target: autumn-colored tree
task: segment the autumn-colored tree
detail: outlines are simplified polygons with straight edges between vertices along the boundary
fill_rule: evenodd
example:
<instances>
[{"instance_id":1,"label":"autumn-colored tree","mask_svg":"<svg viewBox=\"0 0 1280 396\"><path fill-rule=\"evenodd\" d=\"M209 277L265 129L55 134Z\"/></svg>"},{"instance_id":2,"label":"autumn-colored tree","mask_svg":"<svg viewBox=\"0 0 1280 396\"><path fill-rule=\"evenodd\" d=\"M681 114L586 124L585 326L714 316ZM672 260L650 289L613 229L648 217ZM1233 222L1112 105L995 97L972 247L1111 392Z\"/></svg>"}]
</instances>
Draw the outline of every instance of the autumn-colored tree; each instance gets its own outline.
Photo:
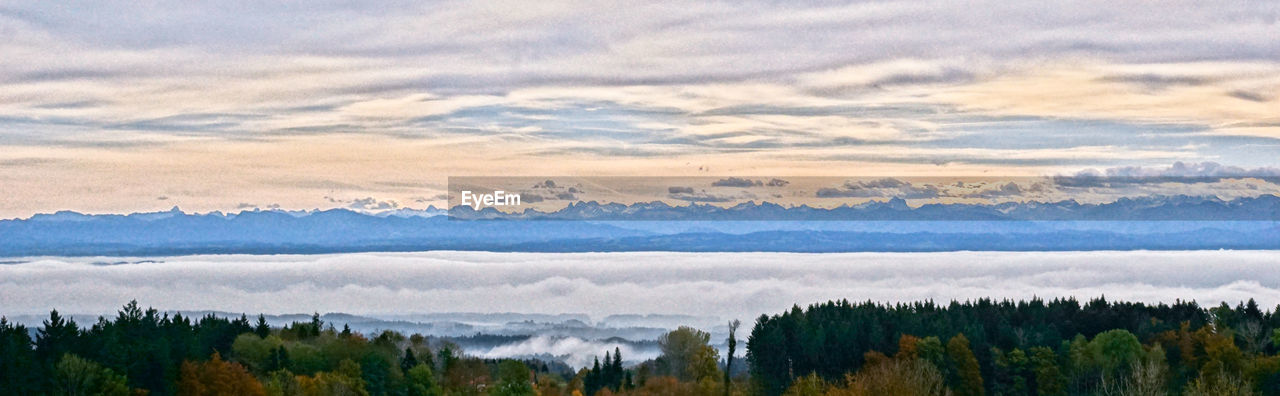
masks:
<instances>
[{"instance_id":1,"label":"autumn-colored tree","mask_svg":"<svg viewBox=\"0 0 1280 396\"><path fill-rule=\"evenodd\" d=\"M815 372L808 375L795 379L792 384L783 395L786 396L822 396L826 393L828 386L826 382L819 376Z\"/></svg>"},{"instance_id":2,"label":"autumn-colored tree","mask_svg":"<svg viewBox=\"0 0 1280 396\"><path fill-rule=\"evenodd\" d=\"M1194 335L1204 352L1197 382L1199 388L1213 390L1233 389L1235 382L1248 382L1240 377L1240 373L1244 372L1245 357L1242 351L1236 346L1232 332L1226 331L1221 333L1210 331L1207 327L1199 329ZM1222 381L1226 384L1218 384Z\"/></svg>"},{"instance_id":3,"label":"autumn-colored tree","mask_svg":"<svg viewBox=\"0 0 1280 396\"><path fill-rule=\"evenodd\" d=\"M1184 392L1184 396L1251 396L1256 395L1250 382L1236 375L1223 371L1207 375L1203 375L1188 385Z\"/></svg>"},{"instance_id":4,"label":"autumn-colored tree","mask_svg":"<svg viewBox=\"0 0 1280 396\"><path fill-rule=\"evenodd\" d=\"M893 356L897 359L910 360L919 357L918 345L922 339L908 334L904 334L900 336L898 346L898 352Z\"/></svg>"},{"instance_id":5,"label":"autumn-colored tree","mask_svg":"<svg viewBox=\"0 0 1280 396\"><path fill-rule=\"evenodd\" d=\"M656 396L679 395L686 395L694 393L689 383L683 383L671 376L658 376L649 378L646 382L629 393L630 395L639 396Z\"/></svg>"},{"instance_id":6,"label":"autumn-colored tree","mask_svg":"<svg viewBox=\"0 0 1280 396\"><path fill-rule=\"evenodd\" d=\"M265 395L265 391L261 383L255 378L242 366L236 363L224 361L216 351L208 361L202 363L184 362L181 367L178 388L178 395L187 396L257 395Z\"/></svg>"},{"instance_id":7,"label":"autumn-colored tree","mask_svg":"<svg viewBox=\"0 0 1280 396\"><path fill-rule=\"evenodd\" d=\"M844 386L831 387L824 392L822 396L942 396L951 394L946 385L946 381L940 370L931 364L918 358L894 359L864 368L855 374L847 375Z\"/></svg>"},{"instance_id":8,"label":"autumn-colored tree","mask_svg":"<svg viewBox=\"0 0 1280 396\"><path fill-rule=\"evenodd\" d=\"M303 394L298 376L286 369L282 369L268 374L264 379L263 384L266 394L270 396L291 396Z\"/></svg>"},{"instance_id":9,"label":"autumn-colored tree","mask_svg":"<svg viewBox=\"0 0 1280 396\"><path fill-rule=\"evenodd\" d=\"M869 351L863 354L864 363L863 367L874 366L887 363L892 359L882 353L878 351Z\"/></svg>"},{"instance_id":10,"label":"autumn-colored tree","mask_svg":"<svg viewBox=\"0 0 1280 396\"><path fill-rule=\"evenodd\" d=\"M556 376L542 375L538 377L536 388L538 396L563 396L568 386Z\"/></svg>"},{"instance_id":11,"label":"autumn-colored tree","mask_svg":"<svg viewBox=\"0 0 1280 396\"><path fill-rule=\"evenodd\" d=\"M983 396L985 391L979 363L972 351L968 339L962 334L957 334L947 342L947 354L951 367L953 392L958 396Z\"/></svg>"},{"instance_id":12,"label":"autumn-colored tree","mask_svg":"<svg viewBox=\"0 0 1280 396\"><path fill-rule=\"evenodd\" d=\"M718 377L718 351L709 345L710 334L687 326L682 326L659 337L658 342L662 355L659 360L661 364L660 371L683 381L691 381L695 382L705 377Z\"/></svg>"},{"instance_id":13,"label":"autumn-colored tree","mask_svg":"<svg viewBox=\"0 0 1280 396\"><path fill-rule=\"evenodd\" d=\"M1183 321L1177 330L1170 330L1159 333L1154 337L1153 341L1161 345L1165 350L1176 353L1177 359L1184 365L1192 367L1198 367L1198 357L1196 353L1196 338L1194 333L1190 328L1190 322Z\"/></svg>"},{"instance_id":14,"label":"autumn-colored tree","mask_svg":"<svg viewBox=\"0 0 1280 396\"><path fill-rule=\"evenodd\" d=\"M369 394L361 377L361 370L360 365L349 359L343 359L334 371L318 373L311 377L301 376L297 377L302 394L308 396L323 396L332 395L355 396L368 396Z\"/></svg>"}]
</instances>

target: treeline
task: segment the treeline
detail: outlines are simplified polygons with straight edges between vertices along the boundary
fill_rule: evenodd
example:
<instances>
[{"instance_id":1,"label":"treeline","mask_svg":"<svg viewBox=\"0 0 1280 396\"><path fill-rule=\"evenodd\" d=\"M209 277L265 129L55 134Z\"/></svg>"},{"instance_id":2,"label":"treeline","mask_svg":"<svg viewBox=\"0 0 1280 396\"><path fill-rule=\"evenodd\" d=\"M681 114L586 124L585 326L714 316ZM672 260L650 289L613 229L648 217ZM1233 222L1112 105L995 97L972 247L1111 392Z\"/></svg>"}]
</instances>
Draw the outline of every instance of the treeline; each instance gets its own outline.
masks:
<instances>
[{"instance_id":1,"label":"treeline","mask_svg":"<svg viewBox=\"0 0 1280 396\"><path fill-rule=\"evenodd\" d=\"M117 315L83 327L55 312L35 330L0 319L0 395L543 395L547 396L678 395L720 396L759 395L832 396L855 395L1280 395L1280 315L1260 309L1254 302L1205 308L1189 301L1155 305L1069 300L987 301L901 304L830 302L759 317L746 340L746 364L733 361L736 323L730 323L729 353L722 357L707 332L682 326L659 338L659 358L625 366L621 350L603 351L590 367L566 371L539 361L472 358L448 340L387 331L370 336L324 323L317 314L309 320L271 328L264 319L168 316L130 302Z\"/></svg>"},{"instance_id":2,"label":"treeline","mask_svg":"<svg viewBox=\"0 0 1280 396\"><path fill-rule=\"evenodd\" d=\"M261 315L254 324L246 317L227 319L210 315L194 320L177 313L171 317L129 302L114 318L99 318L98 322L85 328L53 311L31 338L29 329L0 318L0 395L335 395L534 395L536 386L564 387L563 373L549 373L545 362L481 359L464 356L456 345L418 335L406 337L390 330L369 338L344 326L341 331L327 325L316 315L308 322L296 322L279 328L270 327Z\"/></svg>"},{"instance_id":3,"label":"treeline","mask_svg":"<svg viewBox=\"0 0 1280 396\"><path fill-rule=\"evenodd\" d=\"M1167 304L1113 303L1100 298L1082 304L1075 299L953 302L944 306L930 302L892 305L835 301L759 317L747 341L747 358L755 392L765 395L877 395L882 394L1029 395L1280 395L1280 315L1262 309L1252 300L1233 307L1225 304L1207 309L1189 301Z\"/></svg>"},{"instance_id":4,"label":"treeline","mask_svg":"<svg viewBox=\"0 0 1280 396\"><path fill-rule=\"evenodd\" d=\"M210 315L195 319L176 314L171 316L129 302L114 318L102 318L86 328L54 311L35 331L0 317L0 395L392 395L415 396L442 395L543 395L570 396L593 395L660 395L683 394L722 395L730 384L719 368L720 360L706 332L682 326L659 339L662 357L625 368L621 349L603 352L592 367L575 370L557 370L563 366L532 360L482 359L465 355L457 345L444 339L433 339L417 334L407 336L391 331L369 336L324 323L318 314L306 322L294 322L281 327L270 327L264 317L229 319ZM748 386L742 378L739 387Z\"/></svg>"}]
</instances>

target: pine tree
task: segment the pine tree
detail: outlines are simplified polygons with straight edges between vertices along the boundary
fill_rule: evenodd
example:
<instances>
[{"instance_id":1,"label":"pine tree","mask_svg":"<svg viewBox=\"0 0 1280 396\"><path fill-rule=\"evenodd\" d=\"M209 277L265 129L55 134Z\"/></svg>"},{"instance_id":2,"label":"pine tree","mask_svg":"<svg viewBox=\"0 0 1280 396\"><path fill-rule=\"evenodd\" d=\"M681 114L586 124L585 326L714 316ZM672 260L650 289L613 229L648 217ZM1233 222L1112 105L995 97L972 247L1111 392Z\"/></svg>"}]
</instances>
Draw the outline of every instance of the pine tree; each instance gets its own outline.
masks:
<instances>
[{"instance_id":1,"label":"pine tree","mask_svg":"<svg viewBox=\"0 0 1280 396\"><path fill-rule=\"evenodd\" d=\"M602 370L600 360L596 358L591 369L587 373L584 379L584 389L587 395L594 395L602 386Z\"/></svg>"},{"instance_id":2,"label":"pine tree","mask_svg":"<svg viewBox=\"0 0 1280 396\"><path fill-rule=\"evenodd\" d=\"M411 369L419 364L419 363L414 354L412 348L406 347L403 358L401 359L400 366L402 372L407 373Z\"/></svg>"},{"instance_id":3,"label":"pine tree","mask_svg":"<svg viewBox=\"0 0 1280 396\"><path fill-rule=\"evenodd\" d=\"M622 361L620 348L616 347L613 355L613 359L610 363L609 387L616 392L620 387L622 385L623 375Z\"/></svg>"},{"instance_id":4,"label":"pine tree","mask_svg":"<svg viewBox=\"0 0 1280 396\"><path fill-rule=\"evenodd\" d=\"M437 352L440 359L440 367L442 372L447 373L456 364L458 357L450 345L446 344L441 347Z\"/></svg>"},{"instance_id":5,"label":"pine tree","mask_svg":"<svg viewBox=\"0 0 1280 396\"><path fill-rule=\"evenodd\" d=\"M12 394L27 394L34 393L34 382L27 379L34 377L34 358L30 339L27 328L20 324L11 324L5 317L0 317L0 388Z\"/></svg>"},{"instance_id":6,"label":"pine tree","mask_svg":"<svg viewBox=\"0 0 1280 396\"><path fill-rule=\"evenodd\" d=\"M420 356L416 356L420 361L420 363L425 365L434 371L436 368L435 362L433 356L429 347L424 346L424 353L420 354Z\"/></svg>"},{"instance_id":7,"label":"pine tree","mask_svg":"<svg viewBox=\"0 0 1280 396\"><path fill-rule=\"evenodd\" d=\"M318 337L323 326L323 322L320 318L319 312L314 312L310 325L309 337Z\"/></svg>"},{"instance_id":8,"label":"pine tree","mask_svg":"<svg viewBox=\"0 0 1280 396\"><path fill-rule=\"evenodd\" d=\"M258 316L256 325L254 329L255 334L262 338L265 338L270 335L270 327L267 322L264 315L260 314Z\"/></svg>"},{"instance_id":9,"label":"pine tree","mask_svg":"<svg viewBox=\"0 0 1280 396\"><path fill-rule=\"evenodd\" d=\"M67 353L79 353L79 344L80 332L75 321L64 318L54 309L50 314L50 318L43 322L43 326L37 331L35 343L35 352L42 369L49 370Z\"/></svg>"}]
</instances>

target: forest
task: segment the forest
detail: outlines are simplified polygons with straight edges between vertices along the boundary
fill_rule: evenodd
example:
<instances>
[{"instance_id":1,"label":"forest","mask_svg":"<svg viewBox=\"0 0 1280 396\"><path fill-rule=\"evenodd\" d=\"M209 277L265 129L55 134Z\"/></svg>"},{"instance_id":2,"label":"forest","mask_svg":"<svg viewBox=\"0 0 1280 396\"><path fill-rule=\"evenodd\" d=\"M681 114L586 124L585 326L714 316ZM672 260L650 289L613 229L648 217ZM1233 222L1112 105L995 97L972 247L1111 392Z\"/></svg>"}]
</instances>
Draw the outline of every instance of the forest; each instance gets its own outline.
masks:
<instances>
[{"instance_id":1,"label":"forest","mask_svg":"<svg viewBox=\"0 0 1280 396\"><path fill-rule=\"evenodd\" d=\"M928 301L890 305L870 302L833 301L759 317L745 337L745 359L739 359L737 321L731 323L725 356L714 347L710 334L684 326L659 337L660 357L643 362L623 364L622 350L603 351L590 367L569 368L557 362L473 357L447 339L388 331L365 335L324 322L316 314L311 320L271 327L264 318L167 315L131 302L112 316L84 326L54 311L35 329L0 318L0 395L548 395L571 396L653 395L827 395L1280 395L1280 314L1262 310L1254 301L1209 307L1182 301L1169 304L1110 302L1100 297L1084 303L1074 299L1007 301L980 300L939 304Z\"/></svg>"}]
</instances>

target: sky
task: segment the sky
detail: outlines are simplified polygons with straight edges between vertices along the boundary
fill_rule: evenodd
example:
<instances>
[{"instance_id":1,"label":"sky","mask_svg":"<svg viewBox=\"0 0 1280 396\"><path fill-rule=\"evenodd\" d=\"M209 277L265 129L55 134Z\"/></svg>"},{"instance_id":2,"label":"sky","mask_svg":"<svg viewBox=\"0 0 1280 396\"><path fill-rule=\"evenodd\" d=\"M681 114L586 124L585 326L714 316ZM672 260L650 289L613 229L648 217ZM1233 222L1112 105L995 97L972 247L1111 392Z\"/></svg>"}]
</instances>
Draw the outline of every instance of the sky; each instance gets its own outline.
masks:
<instances>
[{"instance_id":1,"label":"sky","mask_svg":"<svg viewBox=\"0 0 1280 396\"><path fill-rule=\"evenodd\" d=\"M631 176L1040 175L1122 167L1167 167L1178 161L1266 169L1280 162L1280 3L1272 1L1105 1L659 2L276 2L230 1L169 5L146 2L45 2L0 0L0 218L66 210L96 213L159 210L177 206L191 211L349 207L370 200L398 207L442 205L448 176L525 175Z\"/></svg>"}]
</instances>

